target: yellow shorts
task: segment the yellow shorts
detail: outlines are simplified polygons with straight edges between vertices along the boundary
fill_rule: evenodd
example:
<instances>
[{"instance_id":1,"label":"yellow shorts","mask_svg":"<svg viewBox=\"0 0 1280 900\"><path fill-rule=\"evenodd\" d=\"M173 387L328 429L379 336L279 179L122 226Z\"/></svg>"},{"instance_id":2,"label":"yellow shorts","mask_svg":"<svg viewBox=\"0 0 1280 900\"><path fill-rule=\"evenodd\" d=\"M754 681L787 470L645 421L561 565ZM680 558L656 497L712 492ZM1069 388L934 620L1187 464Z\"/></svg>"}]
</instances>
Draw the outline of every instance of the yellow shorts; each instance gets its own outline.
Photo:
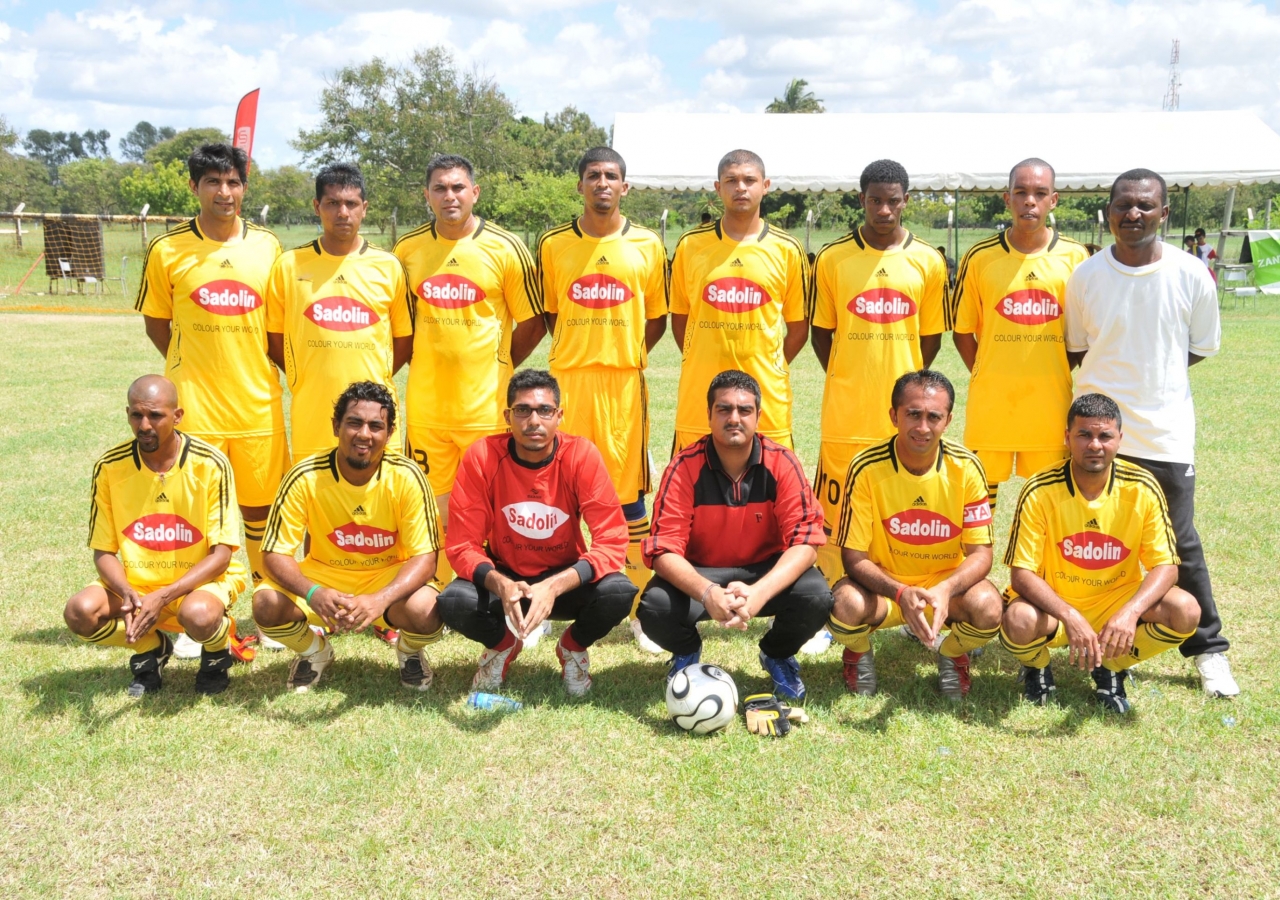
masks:
<instances>
[{"instance_id":1,"label":"yellow shorts","mask_svg":"<svg viewBox=\"0 0 1280 900\"><path fill-rule=\"evenodd\" d=\"M552 371L560 386L564 415L560 428L568 434L586 438L593 442L602 455L607 470L623 504L632 503L652 490L648 443L649 435L648 392L644 374L640 370L592 367L567 371Z\"/></svg>"},{"instance_id":2,"label":"yellow shorts","mask_svg":"<svg viewBox=\"0 0 1280 900\"><path fill-rule=\"evenodd\" d=\"M874 443L837 443L823 441L820 446L819 460L813 483L813 491L819 500L824 514L824 525L829 537L838 531L838 518L843 498L843 493L849 466L854 458Z\"/></svg>"},{"instance_id":3,"label":"yellow shorts","mask_svg":"<svg viewBox=\"0 0 1280 900\"><path fill-rule=\"evenodd\" d=\"M277 433L239 437L199 434L195 436L217 448L228 458L234 477L238 505L248 507L269 507L273 502L280 483L290 464L289 449L285 433L281 431Z\"/></svg>"},{"instance_id":4,"label":"yellow shorts","mask_svg":"<svg viewBox=\"0 0 1280 900\"><path fill-rule=\"evenodd\" d=\"M356 595L373 593L387 586L398 574L402 564L364 572L349 572L339 571L307 557L298 564L302 574L314 582L341 592ZM263 580L254 590L254 594L270 589L293 599L294 603L303 611L309 623L324 628L325 624L304 599L287 590L268 578ZM438 591L443 587L435 580L427 583ZM374 623L382 627L387 627L385 620L381 617Z\"/></svg>"},{"instance_id":5,"label":"yellow shorts","mask_svg":"<svg viewBox=\"0 0 1280 900\"><path fill-rule=\"evenodd\" d=\"M202 584L190 593L201 592L208 593L220 601L226 610L231 610L247 583L246 573L243 565L233 557L227 571L219 580ZM184 631L178 620L178 610L188 594L172 601L163 608L158 617L156 627L160 630L173 633L180 633ZM141 597L155 589L130 584ZM109 594L113 593L101 579L97 579L91 584L100 587Z\"/></svg>"},{"instance_id":6,"label":"yellow shorts","mask_svg":"<svg viewBox=\"0 0 1280 900\"><path fill-rule=\"evenodd\" d=\"M685 432L677 430L674 434L672 456L708 434L710 430L699 432ZM792 432L778 433L770 433L760 430L758 433L794 451Z\"/></svg>"},{"instance_id":7,"label":"yellow shorts","mask_svg":"<svg viewBox=\"0 0 1280 900\"><path fill-rule=\"evenodd\" d=\"M414 460L424 471L434 494L437 498L451 492L462 455L473 442L506 429L434 429L408 425L406 429L406 442L405 455Z\"/></svg>"},{"instance_id":8,"label":"yellow shorts","mask_svg":"<svg viewBox=\"0 0 1280 900\"><path fill-rule=\"evenodd\" d=\"M878 626L876 630L892 628L905 624L905 620L902 615L900 607L892 598L885 598L888 604L888 612L883 622ZM928 589L937 585L954 573L955 569L951 569L931 574L920 581L910 586ZM924 613L926 619L932 626L933 607L925 606Z\"/></svg>"},{"instance_id":9,"label":"yellow shorts","mask_svg":"<svg viewBox=\"0 0 1280 900\"><path fill-rule=\"evenodd\" d=\"M1015 473L1015 451L973 450L982 464L989 484L1000 484L1006 481ZM1065 459L1068 454L1065 446L1059 450L1045 451L1016 451L1016 472L1020 477L1027 478Z\"/></svg>"},{"instance_id":10,"label":"yellow shorts","mask_svg":"<svg viewBox=\"0 0 1280 900\"><path fill-rule=\"evenodd\" d=\"M1095 633L1100 633L1107 623L1133 596L1140 585L1131 585L1118 590L1110 591L1086 608L1075 607L1087 621ZM1070 644L1064 624L1059 622L1056 633L1047 646L1051 648L1065 647Z\"/></svg>"}]
</instances>

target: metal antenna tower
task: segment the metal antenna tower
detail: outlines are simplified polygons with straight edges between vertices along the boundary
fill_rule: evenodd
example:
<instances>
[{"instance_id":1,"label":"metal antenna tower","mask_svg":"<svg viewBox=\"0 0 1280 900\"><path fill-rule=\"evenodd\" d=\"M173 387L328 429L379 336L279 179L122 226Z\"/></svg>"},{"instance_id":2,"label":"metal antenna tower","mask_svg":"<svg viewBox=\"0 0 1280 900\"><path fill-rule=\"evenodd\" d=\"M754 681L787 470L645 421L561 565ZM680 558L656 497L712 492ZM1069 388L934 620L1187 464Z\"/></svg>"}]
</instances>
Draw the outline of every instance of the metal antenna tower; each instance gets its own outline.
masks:
<instances>
[{"instance_id":1,"label":"metal antenna tower","mask_svg":"<svg viewBox=\"0 0 1280 900\"><path fill-rule=\"evenodd\" d=\"M1177 111L1179 107L1179 89L1181 85L1179 68L1180 58L1180 43L1178 39L1173 39L1170 60L1169 82L1162 104L1162 110L1167 111Z\"/></svg>"}]
</instances>

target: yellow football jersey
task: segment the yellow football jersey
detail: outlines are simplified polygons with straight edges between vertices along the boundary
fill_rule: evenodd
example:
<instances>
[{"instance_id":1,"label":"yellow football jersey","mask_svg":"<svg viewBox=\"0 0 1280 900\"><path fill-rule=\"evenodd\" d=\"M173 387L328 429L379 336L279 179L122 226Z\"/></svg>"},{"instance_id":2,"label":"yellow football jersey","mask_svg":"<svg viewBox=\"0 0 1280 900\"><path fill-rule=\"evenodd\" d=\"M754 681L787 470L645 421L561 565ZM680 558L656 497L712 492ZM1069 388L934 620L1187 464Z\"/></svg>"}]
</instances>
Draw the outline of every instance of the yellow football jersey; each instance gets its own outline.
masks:
<instances>
[{"instance_id":1,"label":"yellow football jersey","mask_svg":"<svg viewBox=\"0 0 1280 900\"><path fill-rule=\"evenodd\" d=\"M319 239L283 254L272 271L267 296L267 330L283 334L287 379L291 393L291 442L295 459L337 445L331 425L334 402L351 383L368 380L385 385L394 395L392 338L413 334L411 304L403 266L395 256L364 241L359 251L342 257L325 253Z\"/></svg>"},{"instance_id":2,"label":"yellow football jersey","mask_svg":"<svg viewBox=\"0 0 1280 900\"><path fill-rule=\"evenodd\" d=\"M1026 255L1014 250L1003 233L975 244L961 260L953 303L956 332L975 334L978 344L966 409L965 444L976 449L1006 451L1056 450L1062 447L1067 412L1072 398L1072 380L1065 349L1063 312L1066 283L1076 266L1090 255L1084 245L1055 233L1045 251Z\"/></svg>"},{"instance_id":3,"label":"yellow football jersey","mask_svg":"<svg viewBox=\"0 0 1280 900\"><path fill-rule=\"evenodd\" d=\"M813 326L834 331L824 390L821 432L822 441L833 443L865 443L880 440L896 433L889 416L893 384L900 375L924 367L919 337L943 333L949 326L945 316L948 308L946 263L934 248L909 234L901 247L882 252L868 245L857 231L824 247L815 260Z\"/></svg>"},{"instance_id":4,"label":"yellow football jersey","mask_svg":"<svg viewBox=\"0 0 1280 900\"><path fill-rule=\"evenodd\" d=\"M154 472L143 463L135 440L123 443L101 455L93 471L88 547L118 555L133 589L146 594L176 581L197 563L206 558L217 544L239 547L240 521L230 464L220 451L198 439L178 432L183 445L173 469L165 473ZM234 574L244 574L243 565L233 556L229 569Z\"/></svg>"},{"instance_id":5,"label":"yellow football jersey","mask_svg":"<svg viewBox=\"0 0 1280 900\"><path fill-rule=\"evenodd\" d=\"M600 239L585 235L576 220L546 232L538 242L536 256L545 310L558 316L549 354L549 366L552 372L596 366L624 369L644 369L648 363L644 337L647 320L665 317L668 305L665 249L656 233L625 220L620 232Z\"/></svg>"},{"instance_id":6,"label":"yellow football jersey","mask_svg":"<svg viewBox=\"0 0 1280 900\"><path fill-rule=\"evenodd\" d=\"M309 532L311 537L308 559L341 573L366 572L396 566L413 557L441 549L436 501L419 465L398 454L385 453L374 476L364 485L352 485L342 479L334 450L309 456L293 467L283 481L268 517L262 551L294 556Z\"/></svg>"},{"instance_id":7,"label":"yellow football jersey","mask_svg":"<svg viewBox=\"0 0 1280 900\"><path fill-rule=\"evenodd\" d=\"M810 316L809 266L800 242L787 233L764 224L759 234L739 243L722 234L720 220L682 235L671 260L670 313L687 316L680 374L675 430L696 435L708 433L706 392L712 378L723 370L739 369L753 376L760 384L763 399L758 431L772 438L790 436L792 399L789 367L783 351L787 323L807 320Z\"/></svg>"},{"instance_id":8,"label":"yellow football jersey","mask_svg":"<svg viewBox=\"0 0 1280 900\"><path fill-rule=\"evenodd\" d=\"M411 291L417 299L414 348L407 389L407 421L416 428L504 429L502 411L506 406L506 386L511 373L510 345L513 323L523 322L544 311L532 256L518 237L480 218L477 227L470 235L455 242L438 236L433 222L406 235L393 248L407 269Z\"/></svg>"},{"instance_id":9,"label":"yellow football jersey","mask_svg":"<svg viewBox=\"0 0 1280 900\"><path fill-rule=\"evenodd\" d=\"M1083 497L1073 482L1070 459L1037 474L1025 483L1016 507L1005 563L1040 575L1063 601L1080 610L1110 606L1120 593L1133 593L1144 579L1142 568L1179 564L1173 532L1164 495L1156 479L1144 469L1119 459L1113 463L1106 489L1092 502Z\"/></svg>"},{"instance_id":10,"label":"yellow football jersey","mask_svg":"<svg viewBox=\"0 0 1280 900\"><path fill-rule=\"evenodd\" d=\"M897 459L896 435L859 454L849 466L836 541L841 547L868 552L868 558L905 585L924 584L931 575L955 569L964 560L963 544L984 545L992 544L992 516L985 474L976 456L961 446L942 440L935 465L923 476L912 475Z\"/></svg>"},{"instance_id":11,"label":"yellow football jersey","mask_svg":"<svg viewBox=\"0 0 1280 900\"><path fill-rule=\"evenodd\" d=\"M278 371L267 355L265 296L270 271L282 248L274 234L242 220L240 239L229 243L216 242L201 233L196 218L149 242L135 309L145 315L173 322L164 375L176 384L184 414L183 426L186 433L225 437L242 437L283 431L282 391Z\"/></svg>"}]
</instances>

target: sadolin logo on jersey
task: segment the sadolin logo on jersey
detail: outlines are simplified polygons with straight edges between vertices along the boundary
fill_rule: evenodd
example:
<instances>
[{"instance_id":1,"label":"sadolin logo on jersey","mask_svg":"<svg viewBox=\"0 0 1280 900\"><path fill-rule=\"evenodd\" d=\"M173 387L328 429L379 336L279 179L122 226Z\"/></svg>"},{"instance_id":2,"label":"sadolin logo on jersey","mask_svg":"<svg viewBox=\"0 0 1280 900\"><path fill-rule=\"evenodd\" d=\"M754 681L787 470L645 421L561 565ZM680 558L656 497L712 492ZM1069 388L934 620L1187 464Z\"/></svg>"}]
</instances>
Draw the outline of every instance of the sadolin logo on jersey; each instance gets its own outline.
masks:
<instances>
[{"instance_id":1,"label":"sadolin logo on jersey","mask_svg":"<svg viewBox=\"0 0 1280 900\"><path fill-rule=\"evenodd\" d=\"M904 295L898 290L886 288L874 288L862 292L849 301L847 308L857 316L872 323L885 324L897 322L915 315L918 308L914 300Z\"/></svg>"},{"instance_id":2,"label":"sadolin logo on jersey","mask_svg":"<svg viewBox=\"0 0 1280 900\"><path fill-rule=\"evenodd\" d=\"M417 288L418 295L428 303L439 308L452 309L464 308L482 301L486 298L485 292L471 280L457 274L437 274L424 280Z\"/></svg>"},{"instance_id":3,"label":"sadolin logo on jersey","mask_svg":"<svg viewBox=\"0 0 1280 900\"><path fill-rule=\"evenodd\" d=\"M502 512L509 526L518 533L526 537L536 539L545 539L551 537L560 526L569 520L568 514L559 508L534 501L523 501L503 506Z\"/></svg>"},{"instance_id":4,"label":"sadolin logo on jersey","mask_svg":"<svg viewBox=\"0 0 1280 900\"><path fill-rule=\"evenodd\" d=\"M1122 542L1111 536L1097 531L1084 531L1063 538L1057 545L1065 559L1081 568L1092 570L1109 568L1125 560L1132 552Z\"/></svg>"},{"instance_id":5,"label":"sadolin logo on jersey","mask_svg":"<svg viewBox=\"0 0 1280 900\"><path fill-rule=\"evenodd\" d=\"M376 313L361 302L351 298L340 296L333 296L314 301L304 310L304 315L318 326L334 331L354 331L369 327L380 320Z\"/></svg>"},{"instance_id":6,"label":"sadolin logo on jersey","mask_svg":"<svg viewBox=\"0 0 1280 900\"><path fill-rule=\"evenodd\" d=\"M1008 320L1021 325L1041 325L1062 318L1062 306L1053 294L1040 289L1025 289L1013 292L1005 297L997 304L996 309L999 314Z\"/></svg>"},{"instance_id":7,"label":"sadolin logo on jersey","mask_svg":"<svg viewBox=\"0 0 1280 900\"><path fill-rule=\"evenodd\" d=\"M229 316L246 314L262 306L263 302L258 293L248 286L235 280L217 280L198 287L190 296L193 302L205 310L213 314Z\"/></svg>"},{"instance_id":8,"label":"sadolin logo on jersey","mask_svg":"<svg viewBox=\"0 0 1280 900\"><path fill-rule=\"evenodd\" d=\"M904 543L922 545L946 542L960 536L961 528L944 516L927 509L912 508L893 515L883 520L883 524L891 536Z\"/></svg>"},{"instance_id":9,"label":"sadolin logo on jersey","mask_svg":"<svg viewBox=\"0 0 1280 900\"><path fill-rule=\"evenodd\" d=\"M772 299L763 287L748 279L739 277L724 277L709 283L704 290L704 299L710 306L725 312L749 312L759 308Z\"/></svg>"},{"instance_id":10,"label":"sadolin logo on jersey","mask_svg":"<svg viewBox=\"0 0 1280 900\"><path fill-rule=\"evenodd\" d=\"M123 530L124 536L139 546L152 551L169 551L183 549L194 545L204 539L200 530L179 515L168 513L152 513L144 516L136 520Z\"/></svg>"},{"instance_id":11,"label":"sadolin logo on jersey","mask_svg":"<svg viewBox=\"0 0 1280 900\"><path fill-rule=\"evenodd\" d=\"M624 283L609 275L602 273L583 275L570 284L567 298L582 306L595 309L601 309L619 306L632 298L634 294Z\"/></svg>"},{"instance_id":12,"label":"sadolin logo on jersey","mask_svg":"<svg viewBox=\"0 0 1280 900\"><path fill-rule=\"evenodd\" d=\"M352 522L334 529L328 536L331 543L343 551L377 556L395 545L399 533Z\"/></svg>"}]
</instances>

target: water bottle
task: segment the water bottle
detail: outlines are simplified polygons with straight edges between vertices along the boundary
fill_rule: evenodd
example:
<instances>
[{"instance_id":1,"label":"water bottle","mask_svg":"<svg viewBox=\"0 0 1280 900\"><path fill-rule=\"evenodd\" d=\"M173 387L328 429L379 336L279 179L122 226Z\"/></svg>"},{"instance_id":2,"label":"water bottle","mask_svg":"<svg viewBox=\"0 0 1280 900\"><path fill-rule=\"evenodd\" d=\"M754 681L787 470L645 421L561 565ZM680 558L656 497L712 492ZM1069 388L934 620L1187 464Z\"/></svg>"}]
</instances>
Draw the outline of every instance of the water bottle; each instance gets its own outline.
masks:
<instances>
[{"instance_id":1,"label":"water bottle","mask_svg":"<svg viewBox=\"0 0 1280 900\"><path fill-rule=\"evenodd\" d=\"M478 709L493 709L513 711L521 710L523 703L498 694L476 691L472 691L467 698L467 703L470 707Z\"/></svg>"}]
</instances>

